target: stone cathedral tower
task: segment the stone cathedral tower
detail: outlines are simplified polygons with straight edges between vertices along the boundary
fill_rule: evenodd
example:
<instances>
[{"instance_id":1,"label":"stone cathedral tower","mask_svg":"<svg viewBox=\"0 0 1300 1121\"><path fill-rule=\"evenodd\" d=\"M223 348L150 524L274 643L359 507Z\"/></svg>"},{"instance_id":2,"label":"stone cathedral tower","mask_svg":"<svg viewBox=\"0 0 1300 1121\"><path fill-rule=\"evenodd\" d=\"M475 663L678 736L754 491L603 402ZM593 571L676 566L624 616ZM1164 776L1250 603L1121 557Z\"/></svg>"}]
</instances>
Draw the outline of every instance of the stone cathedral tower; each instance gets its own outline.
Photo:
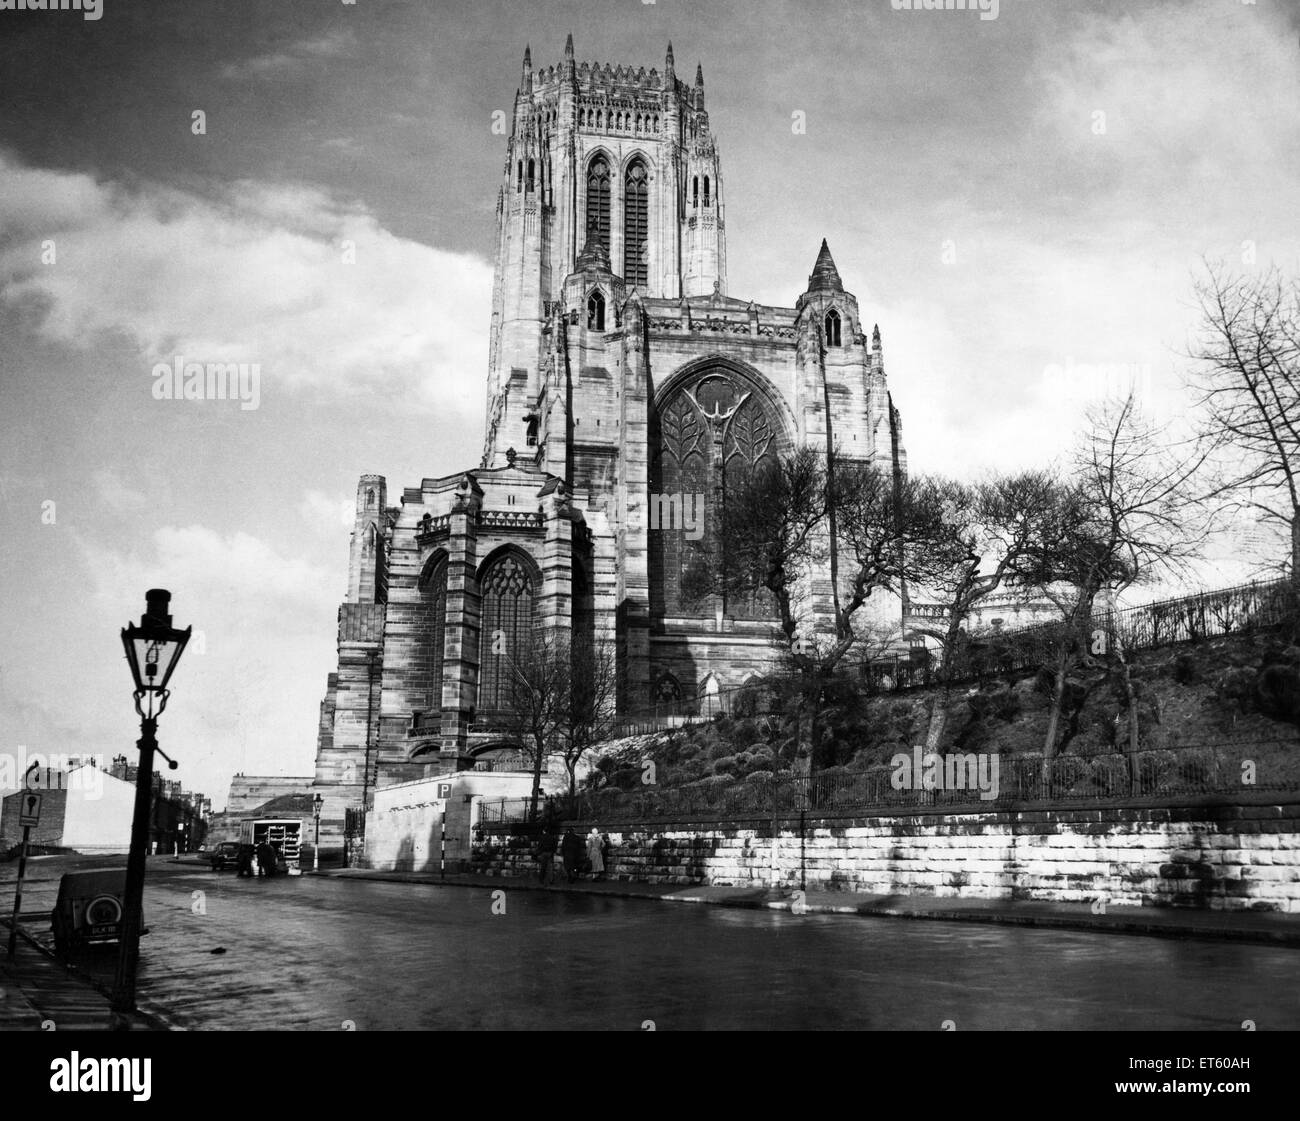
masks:
<instances>
[{"instance_id":1,"label":"stone cathedral tower","mask_svg":"<svg viewBox=\"0 0 1300 1121\"><path fill-rule=\"evenodd\" d=\"M560 633L580 642L604 642L617 653L620 710L631 718L666 699L684 703L738 685L769 667L776 656L774 614L767 602L692 595L691 569L708 561L710 537L730 484L800 444L825 445L828 424L839 451L897 473L906 471L899 414L887 388L880 333L862 321L857 298L846 291L826 240L791 308L762 305L728 295L722 163L707 114L702 68L690 83L677 78L671 45L662 70L575 61L571 36L559 65L535 69L526 49L499 189L484 453L480 465L390 494L382 477L364 474L358 486L347 596L339 615L339 663L322 704L316 778L341 804L358 805L376 785L453 769L500 742L509 661L533 633ZM810 581L811 627L828 625L829 579L823 574ZM902 610L896 601L880 609L896 623Z\"/></svg>"}]
</instances>

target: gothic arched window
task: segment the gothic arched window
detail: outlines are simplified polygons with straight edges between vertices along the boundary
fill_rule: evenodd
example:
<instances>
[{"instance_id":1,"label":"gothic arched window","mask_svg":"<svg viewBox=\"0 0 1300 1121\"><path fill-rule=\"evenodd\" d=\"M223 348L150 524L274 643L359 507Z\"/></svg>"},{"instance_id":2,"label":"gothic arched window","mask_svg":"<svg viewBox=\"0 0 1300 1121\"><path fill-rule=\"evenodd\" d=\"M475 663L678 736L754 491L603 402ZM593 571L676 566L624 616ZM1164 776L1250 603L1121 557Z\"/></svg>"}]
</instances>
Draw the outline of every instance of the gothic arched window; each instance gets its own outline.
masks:
<instances>
[{"instance_id":1,"label":"gothic arched window","mask_svg":"<svg viewBox=\"0 0 1300 1121\"><path fill-rule=\"evenodd\" d=\"M415 691L422 696L424 713L435 713L441 710L446 613L447 569L446 558L439 556L429 562L418 582L419 599L415 611L414 629L415 646L422 656L416 659Z\"/></svg>"},{"instance_id":2,"label":"gothic arched window","mask_svg":"<svg viewBox=\"0 0 1300 1121\"><path fill-rule=\"evenodd\" d=\"M527 164L527 192L532 193L535 189L535 163L534 159L530 158Z\"/></svg>"},{"instance_id":3,"label":"gothic arched window","mask_svg":"<svg viewBox=\"0 0 1300 1121\"><path fill-rule=\"evenodd\" d=\"M698 207L699 203L699 177L695 176L693 179L693 207Z\"/></svg>"},{"instance_id":4,"label":"gothic arched window","mask_svg":"<svg viewBox=\"0 0 1300 1121\"><path fill-rule=\"evenodd\" d=\"M525 560L512 552L504 552L489 563L480 577L481 609L480 666L478 704L478 714L500 714L509 710L512 680L511 672L516 660L527 657L532 644L536 591L530 569Z\"/></svg>"},{"instance_id":5,"label":"gothic arched window","mask_svg":"<svg viewBox=\"0 0 1300 1121\"><path fill-rule=\"evenodd\" d=\"M624 223L624 260L623 275L627 284L644 287L648 284L648 173L644 163L637 159L629 167L625 176Z\"/></svg>"},{"instance_id":6,"label":"gothic arched window","mask_svg":"<svg viewBox=\"0 0 1300 1121\"><path fill-rule=\"evenodd\" d=\"M596 288L590 295L587 302L587 327L592 330L601 331L605 330L605 300L600 290Z\"/></svg>"},{"instance_id":7,"label":"gothic arched window","mask_svg":"<svg viewBox=\"0 0 1300 1121\"><path fill-rule=\"evenodd\" d=\"M824 324L825 330L825 339L827 347L841 347L841 317L837 310L833 308L826 313Z\"/></svg>"},{"instance_id":8,"label":"gothic arched window","mask_svg":"<svg viewBox=\"0 0 1300 1121\"><path fill-rule=\"evenodd\" d=\"M603 157L597 157L589 166L587 180L586 212L588 236L593 238L608 248L610 231L610 202L611 180L609 165Z\"/></svg>"},{"instance_id":9,"label":"gothic arched window","mask_svg":"<svg viewBox=\"0 0 1300 1121\"><path fill-rule=\"evenodd\" d=\"M708 574L721 562L717 532L729 488L737 486L789 448L784 426L761 388L747 377L728 369L711 369L687 379L656 405L652 421L652 456L647 520L652 612L661 615L712 617L720 600L708 587ZM758 587L743 595L731 595L721 605L728 616L740 618L771 618L770 594Z\"/></svg>"},{"instance_id":10,"label":"gothic arched window","mask_svg":"<svg viewBox=\"0 0 1300 1121\"><path fill-rule=\"evenodd\" d=\"M703 198L704 206L707 207L710 205L710 181L708 176L706 175L703 181L704 185L703 194Z\"/></svg>"},{"instance_id":11,"label":"gothic arched window","mask_svg":"<svg viewBox=\"0 0 1300 1121\"><path fill-rule=\"evenodd\" d=\"M519 160L517 167L517 191L522 191L523 183L523 161Z\"/></svg>"}]
</instances>

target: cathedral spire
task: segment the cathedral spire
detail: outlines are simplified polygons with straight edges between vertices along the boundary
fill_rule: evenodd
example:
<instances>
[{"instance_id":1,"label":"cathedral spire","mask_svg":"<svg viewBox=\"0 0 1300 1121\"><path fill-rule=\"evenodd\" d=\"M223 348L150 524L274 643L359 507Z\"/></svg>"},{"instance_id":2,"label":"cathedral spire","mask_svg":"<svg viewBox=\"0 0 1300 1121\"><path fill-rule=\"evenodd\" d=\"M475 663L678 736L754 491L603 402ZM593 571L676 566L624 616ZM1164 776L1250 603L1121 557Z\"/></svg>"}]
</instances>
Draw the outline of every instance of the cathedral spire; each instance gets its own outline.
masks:
<instances>
[{"instance_id":1,"label":"cathedral spire","mask_svg":"<svg viewBox=\"0 0 1300 1121\"><path fill-rule=\"evenodd\" d=\"M526 45L522 67L522 87L525 92L531 91L532 87L532 65L530 45Z\"/></svg>"},{"instance_id":2,"label":"cathedral spire","mask_svg":"<svg viewBox=\"0 0 1300 1121\"><path fill-rule=\"evenodd\" d=\"M675 77L675 63L673 49L670 40L667 47L665 66L665 74L668 79Z\"/></svg>"},{"instance_id":3,"label":"cathedral spire","mask_svg":"<svg viewBox=\"0 0 1300 1121\"><path fill-rule=\"evenodd\" d=\"M827 241L823 239L818 256L808 283L808 292L842 292L844 287L830 252Z\"/></svg>"},{"instance_id":4,"label":"cathedral spire","mask_svg":"<svg viewBox=\"0 0 1300 1121\"><path fill-rule=\"evenodd\" d=\"M695 88L703 90L704 82L702 70L702 63L697 63L697 70L695 80Z\"/></svg>"},{"instance_id":5,"label":"cathedral spire","mask_svg":"<svg viewBox=\"0 0 1300 1121\"><path fill-rule=\"evenodd\" d=\"M574 51L572 34L568 33L566 40L564 58L561 68L561 72L566 79L572 80L576 78L576 64L574 60Z\"/></svg>"}]
</instances>

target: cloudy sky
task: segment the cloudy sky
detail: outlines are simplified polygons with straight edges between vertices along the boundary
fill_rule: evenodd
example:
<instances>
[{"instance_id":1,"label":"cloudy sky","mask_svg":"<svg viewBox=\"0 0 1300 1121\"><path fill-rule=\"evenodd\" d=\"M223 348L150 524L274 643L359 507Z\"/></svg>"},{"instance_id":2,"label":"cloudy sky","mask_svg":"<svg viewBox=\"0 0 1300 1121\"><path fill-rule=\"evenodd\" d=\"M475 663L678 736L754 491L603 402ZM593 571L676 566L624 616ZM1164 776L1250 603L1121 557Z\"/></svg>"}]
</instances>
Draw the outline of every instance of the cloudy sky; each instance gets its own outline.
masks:
<instances>
[{"instance_id":1,"label":"cloudy sky","mask_svg":"<svg viewBox=\"0 0 1300 1121\"><path fill-rule=\"evenodd\" d=\"M539 66L557 62L571 28L579 59L660 67L670 38L682 73L703 62L709 108L724 160L731 295L791 306L825 236L847 285L879 323L913 470L964 474L1049 461L1067 446L1089 399L1106 388L1078 366L1130 366L1151 411L1175 419L1185 410L1176 386L1194 322L1190 286L1204 256L1241 269L1300 268L1300 7L1291 0L1002 0L995 21L968 12L894 11L889 0L439 0L435 3L303 0L105 0L97 22L74 12L0 12L0 541L5 642L0 649L0 752L122 752L137 734L118 634L153 585L171 588L176 621L203 634L179 671L159 739L183 763L177 777L223 802L233 772L309 774L347 565L346 507L362 472L385 473L393 490L479 461L496 194L505 141L491 132L493 111L511 108L525 42ZM260 364L260 403L154 400L152 366L179 357Z\"/></svg>"}]
</instances>

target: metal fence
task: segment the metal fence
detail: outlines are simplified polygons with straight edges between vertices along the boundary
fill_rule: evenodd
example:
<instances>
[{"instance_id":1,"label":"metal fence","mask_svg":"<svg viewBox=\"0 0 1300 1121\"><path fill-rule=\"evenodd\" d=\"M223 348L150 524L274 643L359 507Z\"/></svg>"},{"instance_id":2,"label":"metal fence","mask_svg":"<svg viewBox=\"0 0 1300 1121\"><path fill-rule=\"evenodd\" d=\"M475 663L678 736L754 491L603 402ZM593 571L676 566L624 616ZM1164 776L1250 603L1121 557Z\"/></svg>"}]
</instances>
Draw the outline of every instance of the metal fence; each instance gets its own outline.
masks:
<instances>
[{"instance_id":1,"label":"metal fence","mask_svg":"<svg viewBox=\"0 0 1300 1121\"><path fill-rule=\"evenodd\" d=\"M790 773L760 773L739 781L714 778L675 788L606 789L544 799L539 808L539 819L597 821L604 824L697 818L710 820L749 819L807 813L836 816L884 811L960 807L967 811L1008 809L1027 803L1063 804L1216 795L1228 804L1258 794L1300 794L1300 739L1192 745L1130 754L1062 755L1045 764L1041 755L947 754L933 768L923 765L918 775L891 764L854 771L838 768L802 780ZM479 824L486 832L507 831L529 820L529 800L516 798L480 802ZM1245 761L1251 763L1250 783L1243 781ZM916 755L905 753L912 764Z\"/></svg>"},{"instance_id":2,"label":"metal fence","mask_svg":"<svg viewBox=\"0 0 1300 1121\"><path fill-rule=\"evenodd\" d=\"M514 773L532 771L534 763L533 756L523 752L515 752L486 759L478 759L473 766L473 770L479 772L509 772Z\"/></svg>"}]
</instances>

